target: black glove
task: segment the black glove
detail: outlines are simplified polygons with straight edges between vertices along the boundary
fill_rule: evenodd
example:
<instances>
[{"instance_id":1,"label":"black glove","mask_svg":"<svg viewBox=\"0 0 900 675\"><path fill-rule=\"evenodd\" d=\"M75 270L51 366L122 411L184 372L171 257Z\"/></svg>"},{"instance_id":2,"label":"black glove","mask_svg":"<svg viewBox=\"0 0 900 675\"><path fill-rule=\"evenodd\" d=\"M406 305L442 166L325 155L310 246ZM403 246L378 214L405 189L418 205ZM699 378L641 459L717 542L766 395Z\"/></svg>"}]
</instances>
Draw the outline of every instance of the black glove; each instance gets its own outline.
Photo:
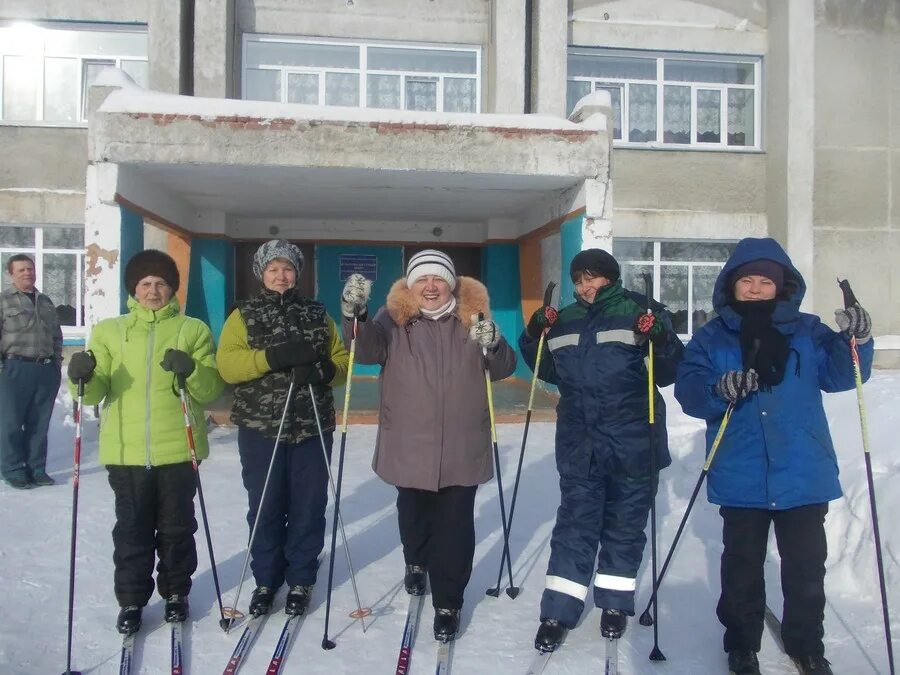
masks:
<instances>
[{"instance_id":1,"label":"black glove","mask_svg":"<svg viewBox=\"0 0 900 675\"><path fill-rule=\"evenodd\" d=\"M315 363L298 365L293 368L294 384L300 386L326 384L334 379L336 368L331 360L324 360Z\"/></svg>"},{"instance_id":2,"label":"black glove","mask_svg":"<svg viewBox=\"0 0 900 675\"><path fill-rule=\"evenodd\" d=\"M160 365L162 369L183 378L187 378L194 372L196 365L194 361L186 352L176 349L169 348L164 354L164 357Z\"/></svg>"},{"instance_id":3,"label":"black glove","mask_svg":"<svg viewBox=\"0 0 900 675\"><path fill-rule=\"evenodd\" d=\"M80 380L87 383L92 377L96 367L96 361L93 355L90 351L82 351L73 354L70 360L67 371L67 376L72 382L76 383Z\"/></svg>"},{"instance_id":4,"label":"black glove","mask_svg":"<svg viewBox=\"0 0 900 675\"><path fill-rule=\"evenodd\" d=\"M637 316L632 328L635 335L635 343L640 346L644 344L649 340L658 346L664 344L666 337L666 332L663 323L659 321L656 315L651 313L642 313Z\"/></svg>"},{"instance_id":5,"label":"black glove","mask_svg":"<svg viewBox=\"0 0 900 675\"><path fill-rule=\"evenodd\" d=\"M870 338L871 330L871 318L868 312L858 305L852 305L844 309L835 310L835 320L841 330L849 336L856 338L859 344L865 343Z\"/></svg>"},{"instance_id":6,"label":"black glove","mask_svg":"<svg viewBox=\"0 0 900 675\"><path fill-rule=\"evenodd\" d=\"M321 357L317 352L307 341L300 339L292 339L292 340L266 348L265 353L267 361L272 371L280 371L300 365L307 365L317 362Z\"/></svg>"},{"instance_id":7,"label":"black glove","mask_svg":"<svg viewBox=\"0 0 900 675\"><path fill-rule=\"evenodd\" d=\"M735 403L758 389L758 374L752 368L746 371L728 371L720 377L716 385L716 391L720 397L731 403Z\"/></svg>"},{"instance_id":8,"label":"black glove","mask_svg":"<svg viewBox=\"0 0 900 675\"><path fill-rule=\"evenodd\" d=\"M547 328L551 327L556 321L558 317L558 312L553 306L543 306L534 312L526 327L526 331L529 336L534 339L538 339L543 331Z\"/></svg>"}]
</instances>

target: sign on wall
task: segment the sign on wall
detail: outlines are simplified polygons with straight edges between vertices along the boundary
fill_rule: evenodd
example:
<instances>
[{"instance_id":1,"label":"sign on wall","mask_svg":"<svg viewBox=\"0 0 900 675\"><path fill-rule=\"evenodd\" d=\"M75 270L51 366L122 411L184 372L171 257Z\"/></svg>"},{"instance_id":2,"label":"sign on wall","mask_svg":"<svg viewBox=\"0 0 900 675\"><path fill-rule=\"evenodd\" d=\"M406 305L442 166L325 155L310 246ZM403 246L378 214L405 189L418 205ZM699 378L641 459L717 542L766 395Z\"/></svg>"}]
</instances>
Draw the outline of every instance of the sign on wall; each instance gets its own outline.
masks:
<instances>
[{"instance_id":1,"label":"sign on wall","mask_svg":"<svg viewBox=\"0 0 900 675\"><path fill-rule=\"evenodd\" d=\"M346 281L350 275L357 273L362 275L372 282L377 281L377 256L370 254L339 254L339 273L340 281Z\"/></svg>"}]
</instances>

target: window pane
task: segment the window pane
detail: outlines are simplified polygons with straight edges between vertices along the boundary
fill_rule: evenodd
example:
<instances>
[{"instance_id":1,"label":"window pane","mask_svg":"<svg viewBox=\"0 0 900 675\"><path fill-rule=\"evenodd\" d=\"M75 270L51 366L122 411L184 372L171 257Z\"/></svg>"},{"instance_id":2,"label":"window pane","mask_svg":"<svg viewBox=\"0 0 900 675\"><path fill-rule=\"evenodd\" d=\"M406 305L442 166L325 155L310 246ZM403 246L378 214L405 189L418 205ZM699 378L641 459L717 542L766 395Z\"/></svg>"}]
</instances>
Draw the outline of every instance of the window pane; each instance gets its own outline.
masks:
<instances>
[{"instance_id":1,"label":"window pane","mask_svg":"<svg viewBox=\"0 0 900 675\"><path fill-rule=\"evenodd\" d=\"M276 42L253 40L247 42L245 54L246 67L255 69L262 65L269 65L344 68L359 69L359 47L354 45L338 45L306 43Z\"/></svg>"},{"instance_id":2,"label":"window pane","mask_svg":"<svg viewBox=\"0 0 900 675\"><path fill-rule=\"evenodd\" d=\"M122 60L121 65L122 70L128 74L138 85L145 88L149 88L148 61Z\"/></svg>"},{"instance_id":3,"label":"window pane","mask_svg":"<svg viewBox=\"0 0 900 675\"><path fill-rule=\"evenodd\" d=\"M614 238L613 245L613 255L620 261L628 261L635 260L652 261L654 256L653 249L653 241L633 239Z\"/></svg>"},{"instance_id":4,"label":"window pane","mask_svg":"<svg viewBox=\"0 0 900 675\"><path fill-rule=\"evenodd\" d=\"M98 56L137 57L147 57L148 51L148 40L146 32L71 30L48 29L44 31L46 53L58 56L75 56L94 57Z\"/></svg>"},{"instance_id":5,"label":"window pane","mask_svg":"<svg viewBox=\"0 0 900 675\"><path fill-rule=\"evenodd\" d=\"M713 243L701 242L683 242L661 241L661 260L666 261L719 262L724 263L735 249L736 243L717 242Z\"/></svg>"},{"instance_id":6,"label":"window pane","mask_svg":"<svg viewBox=\"0 0 900 675\"><path fill-rule=\"evenodd\" d=\"M280 101L281 97L280 71L274 70L267 70L247 69L246 74L246 79L244 91L244 98L249 100Z\"/></svg>"},{"instance_id":7,"label":"window pane","mask_svg":"<svg viewBox=\"0 0 900 675\"><path fill-rule=\"evenodd\" d=\"M754 121L755 108L754 101L754 91L742 89L728 89L728 145L741 146L755 146Z\"/></svg>"},{"instance_id":8,"label":"window pane","mask_svg":"<svg viewBox=\"0 0 900 675\"><path fill-rule=\"evenodd\" d=\"M384 47L369 47L367 51L367 62L369 70L384 70L418 72L456 73L477 74L477 54L473 51L458 51L427 49L407 49Z\"/></svg>"},{"instance_id":9,"label":"window pane","mask_svg":"<svg viewBox=\"0 0 900 675\"><path fill-rule=\"evenodd\" d=\"M633 142L648 142L655 141L657 136L657 112L656 95L657 87L653 85L645 85L629 84L629 134L628 141Z\"/></svg>"},{"instance_id":10,"label":"window pane","mask_svg":"<svg viewBox=\"0 0 900 675\"><path fill-rule=\"evenodd\" d=\"M575 76L603 78L656 80L656 59L580 54L570 54L568 58L568 76Z\"/></svg>"},{"instance_id":11,"label":"window pane","mask_svg":"<svg viewBox=\"0 0 900 675\"><path fill-rule=\"evenodd\" d=\"M707 61L686 61L674 59L665 59L664 64L664 76L667 81L702 82L748 84L754 84L754 63L734 63Z\"/></svg>"},{"instance_id":12,"label":"window pane","mask_svg":"<svg viewBox=\"0 0 900 675\"><path fill-rule=\"evenodd\" d=\"M8 260L15 254L10 252L4 252L0 254L0 266L2 266L2 273L0 273L0 290L4 290L12 285L10 276L6 271Z\"/></svg>"},{"instance_id":13,"label":"window pane","mask_svg":"<svg viewBox=\"0 0 900 675\"><path fill-rule=\"evenodd\" d=\"M716 143L721 143L721 92L717 90L709 90L697 89L697 142Z\"/></svg>"},{"instance_id":14,"label":"window pane","mask_svg":"<svg viewBox=\"0 0 900 675\"><path fill-rule=\"evenodd\" d=\"M92 60L83 62L82 95L83 109L81 118L86 119L87 115L88 97L88 89L94 82L101 71L106 68L115 66L115 60Z\"/></svg>"},{"instance_id":15,"label":"window pane","mask_svg":"<svg viewBox=\"0 0 900 675\"><path fill-rule=\"evenodd\" d=\"M359 75L355 74L337 73L327 72L325 78L325 101L326 105L333 105L359 107L360 103L359 90Z\"/></svg>"},{"instance_id":16,"label":"window pane","mask_svg":"<svg viewBox=\"0 0 900 675\"><path fill-rule=\"evenodd\" d=\"M74 254L44 254L43 259L42 283L39 287L42 292L50 297L57 308L57 313L63 325L76 325L76 299L81 286L78 271L78 256Z\"/></svg>"},{"instance_id":17,"label":"window pane","mask_svg":"<svg viewBox=\"0 0 900 675\"><path fill-rule=\"evenodd\" d=\"M680 266L662 265L661 267L659 299L672 314L674 328L677 333L684 334L688 332L688 266Z\"/></svg>"},{"instance_id":18,"label":"window pane","mask_svg":"<svg viewBox=\"0 0 900 675\"><path fill-rule=\"evenodd\" d=\"M319 77L317 74L305 73L287 73L288 102L316 105L319 101Z\"/></svg>"},{"instance_id":19,"label":"window pane","mask_svg":"<svg viewBox=\"0 0 900 675\"><path fill-rule=\"evenodd\" d=\"M622 87L613 85L599 85L595 86L597 91L605 90L610 92L612 106L614 119L614 139L622 139L621 108ZM656 131L655 128L655 93L654 91L652 108L653 110L654 120L652 133L653 137L651 140L655 140ZM632 89L641 87L644 85L632 85Z\"/></svg>"},{"instance_id":20,"label":"window pane","mask_svg":"<svg viewBox=\"0 0 900 675\"><path fill-rule=\"evenodd\" d=\"M645 287L642 274L646 273L651 274L653 269L651 265L638 265L625 263L620 265L622 285L626 288L640 293L644 293Z\"/></svg>"},{"instance_id":21,"label":"window pane","mask_svg":"<svg viewBox=\"0 0 900 675\"><path fill-rule=\"evenodd\" d=\"M37 100L38 87L40 80L40 59L21 56L4 56L3 61L3 119L10 121L33 121L38 120Z\"/></svg>"},{"instance_id":22,"label":"window pane","mask_svg":"<svg viewBox=\"0 0 900 675\"><path fill-rule=\"evenodd\" d=\"M84 249L84 229L81 227L44 227L43 234L43 246L45 249L49 248L64 249Z\"/></svg>"},{"instance_id":23,"label":"window pane","mask_svg":"<svg viewBox=\"0 0 900 675\"><path fill-rule=\"evenodd\" d=\"M689 144L691 139L691 92L690 87L665 85L664 90L664 130L663 141L667 143L680 143Z\"/></svg>"},{"instance_id":24,"label":"window pane","mask_svg":"<svg viewBox=\"0 0 900 675\"><path fill-rule=\"evenodd\" d=\"M454 78L446 77L444 80L444 101L443 110L446 112L476 112L476 90L475 86L476 80L473 78Z\"/></svg>"},{"instance_id":25,"label":"window pane","mask_svg":"<svg viewBox=\"0 0 900 675\"><path fill-rule=\"evenodd\" d=\"M0 247L9 248L34 248L35 244L35 229L31 227L10 227L2 226L0 229Z\"/></svg>"},{"instance_id":26,"label":"window pane","mask_svg":"<svg viewBox=\"0 0 900 675\"><path fill-rule=\"evenodd\" d=\"M699 328L714 317L712 299L715 282L720 272L721 267L697 266L692 269L693 278L692 319L692 332L696 332Z\"/></svg>"},{"instance_id":27,"label":"window pane","mask_svg":"<svg viewBox=\"0 0 900 675\"><path fill-rule=\"evenodd\" d=\"M400 109L401 87L401 78L397 75L368 75L367 80L367 106L373 108Z\"/></svg>"},{"instance_id":28,"label":"window pane","mask_svg":"<svg viewBox=\"0 0 900 675\"><path fill-rule=\"evenodd\" d=\"M586 81L579 81L569 80L567 83L567 115L571 114L577 102L591 91L591 83Z\"/></svg>"},{"instance_id":29,"label":"window pane","mask_svg":"<svg viewBox=\"0 0 900 675\"><path fill-rule=\"evenodd\" d=\"M410 77L406 79L406 110L436 111L437 107L437 78L424 78L420 77L414 78Z\"/></svg>"},{"instance_id":30,"label":"window pane","mask_svg":"<svg viewBox=\"0 0 900 675\"><path fill-rule=\"evenodd\" d=\"M49 121L74 122L78 121L78 114L79 92L78 88L79 76L79 60L74 58L63 58L47 57L45 61L44 100L44 115L43 119Z\"/></svg>"}]
</instances>

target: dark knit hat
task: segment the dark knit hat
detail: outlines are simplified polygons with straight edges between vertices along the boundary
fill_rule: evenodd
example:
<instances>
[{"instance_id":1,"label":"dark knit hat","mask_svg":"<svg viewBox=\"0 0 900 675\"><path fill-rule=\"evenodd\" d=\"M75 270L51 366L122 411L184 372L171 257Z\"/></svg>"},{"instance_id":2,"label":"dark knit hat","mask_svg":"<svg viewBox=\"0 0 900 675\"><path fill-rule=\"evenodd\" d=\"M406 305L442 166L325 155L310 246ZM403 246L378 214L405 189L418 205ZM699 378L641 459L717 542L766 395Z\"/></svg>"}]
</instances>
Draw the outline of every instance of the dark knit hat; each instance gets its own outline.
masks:
<instances>
[{"instance_id":1,"label":"dark knit hat","mask_svg":"<svg viewBox=\"0 0 900 675\"><path fill-rule=\"evenodd\" d=\"M598 248L593 248L580 251L572 260L570 266L570 275L575 282L575 277L585 271L594 276L601 276L614 283L620 279L620 266L614 257L606 251Z\"/></svg>"},{"instance_id":2,"label":"dark knit hat","mask_svg":"<svg viewBox=\"0 0 900 675\"><path fill-rule=\"evenodd\" d=\"M747 276L756 275L765 277L769 279L775 284L777 293L780 293L784 287L784 281L785 271L783 266L774 261L766 259L759 259L745 263L734 270L730 276L731 288L740 279Z\"/></svg>"},{"instance_id":3,"label":"dark knit hat","mask_svg":"<svg viewBox=\"0 0 900 675\"><path fill-rule=\"evenodd\" d=\"M163 278L172 289L173 293L178 290L180 283L180 276L175 262L170 256L163 252L155 249L148 249L135 254L127 263L125 269L125 284L130 295L134 296L137 284L146 277L153 276Z\"/></svg>"}]
</instances>

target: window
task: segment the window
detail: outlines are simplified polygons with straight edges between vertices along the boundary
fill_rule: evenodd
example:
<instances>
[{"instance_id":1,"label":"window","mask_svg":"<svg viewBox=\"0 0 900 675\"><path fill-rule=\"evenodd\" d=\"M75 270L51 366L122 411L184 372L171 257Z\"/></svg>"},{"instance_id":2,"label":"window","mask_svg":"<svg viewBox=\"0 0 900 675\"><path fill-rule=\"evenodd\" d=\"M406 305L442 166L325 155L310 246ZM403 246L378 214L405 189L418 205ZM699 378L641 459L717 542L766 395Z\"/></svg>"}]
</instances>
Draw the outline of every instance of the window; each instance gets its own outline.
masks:
<instances>
[{"instance_id":1,"label":"window","mask_svg":"<svg viewBox=\"0 0 900 675\"><path fill-rule=\"evenodd\" d=\"M736 243L723 241L709 242L676 241L672 240L655 241L636 239L614 238L613 253L621 265L623 285L628 289L644 293L643 273L651 273L653 278L654 298L667 306L673 317L673 325L679 336L685 339L714 316L712 298L715 282L725 262L734 250Z\"/></svg>"},{"instance_id":2,"label":"window","mask_svg":"<svg viewBox=\"0 0 900 675\"><path fill-rule=\"evenodd\" d=\"M567 108L570 113L578 100L592 91L605 90L610 91L614 113L614 139L617 145L638 144L713 149L760 149L761 80L761 59L757 57L742 57L691 55L661 55L645 52L624 52L615 50L571 48L568 57Z\"/></svg>"},{"instance_id":3,"label":"window","mask_svg":"<svg viewBox=\"0 0 900 675\"><path fill-rule=\"evenodd\" d=\"M148 85L147 38L146 28L84 25L73 29L76 24L41 24L0 22L0 122L80 124L86 120L87 90L103 67L119 66L144 88Z\"/></svg>"},{"instance_id":4,"label":"window","mask_svg":"<svg viewBox=\"0 0 900 675\"><path fill-rule=\"evenodd\" d=\"M0 263L2 267L2 289L11 285L10 277L6 272L7 262L11 256L20 253L27 254L35 260L37 279L37 288L54 302L64 335L82 335L84 324L84 228L80 226L23 226L0 224Z\"/></svg>"},{"instance_id":5,"label":"window","mask_svg":"<svg viewBox=\"0 0 900 675\"><path fill-rule=\"evenodd\" d=\"M247 35L244 39L243 98L290 103L448 112L478 112L480 108L480 50L474 47L341 42Z\"/></svg>"}]
</instances>

